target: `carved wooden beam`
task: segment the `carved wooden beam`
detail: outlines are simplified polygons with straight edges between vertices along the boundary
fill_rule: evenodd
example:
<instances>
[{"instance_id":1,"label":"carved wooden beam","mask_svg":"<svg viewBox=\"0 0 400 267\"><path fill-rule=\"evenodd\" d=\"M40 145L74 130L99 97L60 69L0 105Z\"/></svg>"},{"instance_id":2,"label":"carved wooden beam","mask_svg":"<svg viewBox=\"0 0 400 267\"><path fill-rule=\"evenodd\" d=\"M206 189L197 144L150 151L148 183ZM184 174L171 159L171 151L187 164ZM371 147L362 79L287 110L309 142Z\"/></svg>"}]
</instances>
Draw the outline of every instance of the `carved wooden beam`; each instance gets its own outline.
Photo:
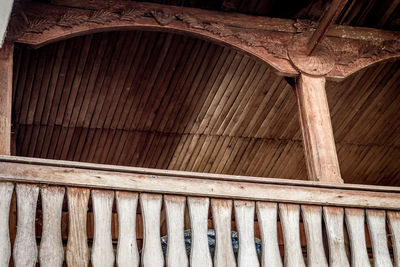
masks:
<instances>
[{"instance_id":1,"label":"carved wooden beam","mask_svg":"<svg viewBox=\"0 0 400 267\"><path fill-rule=\"evenodd\" d=\"M81 35L104 31L125 30L142 30L165 31L192 35L240 50L270 65L280 74L288 76L297 76L301 72L316 75L324 75L332 79L341 79L365 67L381 61L400 57L400 33L371 29L333 25L328 31L325 38L312 57L306 58L310 62L305 70L297 63L304 53L296 43L300 40L310 37L311 29L317 27L315 23L308 21L297 21L282 19L277 19L239 14L147 3L138 3L129 1L107 0L88 1L68 0L53 0L53 2L64 5L52 5L37 3L20 3L15 6L8 29L8 40L31 45L37 47L53 42Z\"/></svg>"}]
</instances>

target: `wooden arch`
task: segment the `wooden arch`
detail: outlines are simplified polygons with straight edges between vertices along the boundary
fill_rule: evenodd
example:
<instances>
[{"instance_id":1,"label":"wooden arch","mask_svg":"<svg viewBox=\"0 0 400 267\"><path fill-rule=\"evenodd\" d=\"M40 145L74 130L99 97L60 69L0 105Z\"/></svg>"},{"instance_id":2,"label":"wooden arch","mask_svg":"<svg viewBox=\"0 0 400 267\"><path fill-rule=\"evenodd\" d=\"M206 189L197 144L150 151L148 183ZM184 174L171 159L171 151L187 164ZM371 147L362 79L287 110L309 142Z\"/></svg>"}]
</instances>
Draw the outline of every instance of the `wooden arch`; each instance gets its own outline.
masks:
<instances>
[{"instance_id":1,"label":"wooden arch","mask_svg":"<svg viewBox=\"0 0 400 267\"><path fill-rule=\"evenodd\" d=\"M163 31L186 34L212 41L244 52L266 63L272 67L281 75L292 77L305 72L312 75L324 75L328 78L335 79L342 79L364 68L381 61L400 57L400 34L394 32L334 25L328 32L320 51L309 57L302 55L301 43L305 37L315 30L316 24L310 21L298 21L250 16L246 15L189 8L146 3L124 2L109 2L104 0L93 3L80 1L66 1L70 7L35 3L18 4L14 9L8 31L8 41L28 44L34 47L39 47L49 43L66 39L76 36L105 31L124 30L138 30ZM297 63L301 61L314 66L308 73ZM313 71L322 68L323 72Z\"/></svg>"}]
</instances>

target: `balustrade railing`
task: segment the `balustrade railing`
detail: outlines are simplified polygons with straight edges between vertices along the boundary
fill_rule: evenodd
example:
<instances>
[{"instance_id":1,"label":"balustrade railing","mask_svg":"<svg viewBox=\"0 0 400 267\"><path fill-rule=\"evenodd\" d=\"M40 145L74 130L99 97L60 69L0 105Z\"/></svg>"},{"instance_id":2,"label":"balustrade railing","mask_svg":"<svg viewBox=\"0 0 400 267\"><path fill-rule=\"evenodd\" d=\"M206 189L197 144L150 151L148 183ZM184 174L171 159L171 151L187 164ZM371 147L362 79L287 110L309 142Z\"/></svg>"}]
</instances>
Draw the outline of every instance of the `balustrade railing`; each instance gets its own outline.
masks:
<instances>
[{"instance_id":1,"label":"balustrade railing","mask_svg":"<svg viewBox=\"0 0 400 267\"><path fill-rule=\"evenodd\" d=\"M15 266L35 266L36 262L43 266L62 266L65 261L70 266L140 266L247 266L400 266L400 189L393 187L380 187L326 184L303 181L204 174L133 168L11 157L0 157L0 266L8 266L11 258ZM15 225L10 224L13 194L15 194L17 218L15 240L8 234ZM238 245L232 243L232 231L237 232ZM261 241L261 254L257 250L255 241L258 237ZM210 227L215 230L214 241L210 242ZM166 250L162 244L160 238L166 234Z\"/></svg>"}]
</instances>

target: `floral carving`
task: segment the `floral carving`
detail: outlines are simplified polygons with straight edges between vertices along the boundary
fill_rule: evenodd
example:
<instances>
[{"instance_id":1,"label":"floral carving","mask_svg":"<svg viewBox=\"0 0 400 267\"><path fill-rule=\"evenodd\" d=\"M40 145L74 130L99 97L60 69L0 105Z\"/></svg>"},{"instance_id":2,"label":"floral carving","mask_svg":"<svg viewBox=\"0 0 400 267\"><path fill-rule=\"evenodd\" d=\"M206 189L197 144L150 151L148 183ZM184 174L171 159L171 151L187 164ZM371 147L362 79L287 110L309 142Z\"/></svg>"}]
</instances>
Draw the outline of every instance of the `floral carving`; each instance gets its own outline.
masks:
<instances>
[{"instance_id":1,"label":"floral carving","mask_svg":"<svg viewBox=\"0 0 400 267\"><path fill-rule=\"evenodd\" d=\"M106 10L102 9L104 10L100 10L93 12L89 19L86 21L100 24L104 24L112 21L119 18L118 14L114 13L110 11Z\"/></svg>"},{"instance_id":2,"label":"floral carving","mask_svg":"<svg viewBox=\"0 0 400 267\"><path fill-rule=\"evenodd\" d=\"M137 8L130 8L122 10L121 15L119 19L123 21L135 22L137 18L143 17L145 13L145 11L141 9Z\"/></svg>"},{"instance_id":3,"label":"floral carving","mask_svg":"<svg viewBox=\"0 0 400 267\"><path fill-rule=\"evenodd\" d=\"M58 26L70 28L76 25L78 25L87 21L88 19L88 17L84 15L80 14L78 14L75 12L67 12L63 14L60 19L57 23Z\"/></svg>"},{"instance_id":4,"label":"floral carving","mask_svg":"<svg viewBox=\"0 0 400 267\"><path fill-rule=\"evenodd\" d=\"M191 14L181 13L176 16L176 18L180 20L184 23L191 28L198 29L203 29L205 28L204 24L200 21L193 15Z\"/></svg>"},{"instance_id":5,"label":"floral carving","mask_svg":"<svg viewBox=\"0 0 400 267\"><path fill-rule=\"evenodd\" d=\"M31 20L29 20L27 31L27 32L36 33L41 33L45 31L45 30L49 30L51 28L55 25L54 21L51 20L47 18L43 18L39 17Z\"/></svg>"},{"instance_id":6,"label":"floral carving","mask_svg":"<svg viewBox=\"0 0 400 267\"><path fill-rule=\"evenodd\" d=\"M150 12L153 17L156 21L157 23L163 26L170 24L172 21L176 19L175 14L167 13L162 10L153 10Z\"/></svg>"},{"instance_id":7,"label":"floral carving","mask_svg":"<svg viewBox=\"0 0 400 267\"><path fill-rule=\"evenodd\" d=\"M299 33L303 32L312 31L316 29L318 25L317 22L311 20L305 19L297 19L295 23L292 25L297 29L295 30Z\"/></svg>"}]
</instances>

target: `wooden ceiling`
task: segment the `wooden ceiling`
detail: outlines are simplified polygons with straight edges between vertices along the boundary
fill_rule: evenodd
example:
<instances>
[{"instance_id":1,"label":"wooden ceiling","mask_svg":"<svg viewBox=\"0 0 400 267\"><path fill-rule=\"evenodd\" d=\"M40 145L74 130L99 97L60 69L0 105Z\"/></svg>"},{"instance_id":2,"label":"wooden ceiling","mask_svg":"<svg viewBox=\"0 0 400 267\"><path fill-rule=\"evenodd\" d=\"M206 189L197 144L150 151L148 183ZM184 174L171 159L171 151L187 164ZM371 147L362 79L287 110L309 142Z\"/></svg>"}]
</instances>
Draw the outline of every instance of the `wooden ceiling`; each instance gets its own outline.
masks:
<instances>
[{"instance_id":1,"label":"wooden ceiling","mask_svg":"<svg viewBox=\"0 0 400 267\"><path fill-rule=\"evenodd\" d=\"M307 175L304 159L295 97L292 88L283 77L276 76L269 67L236 51L194 38L166 33L132 31L103 33L74 38L34 50L21 46L15 48L13 107L13 125L16 144L14 154L24 156L191 171L299 179L306 179ZM400 185L400 62L382 64L358 73L340 83L328 82L327 91L341 170L345 182L390 185Z\"/></svg>"}]
</instances>

